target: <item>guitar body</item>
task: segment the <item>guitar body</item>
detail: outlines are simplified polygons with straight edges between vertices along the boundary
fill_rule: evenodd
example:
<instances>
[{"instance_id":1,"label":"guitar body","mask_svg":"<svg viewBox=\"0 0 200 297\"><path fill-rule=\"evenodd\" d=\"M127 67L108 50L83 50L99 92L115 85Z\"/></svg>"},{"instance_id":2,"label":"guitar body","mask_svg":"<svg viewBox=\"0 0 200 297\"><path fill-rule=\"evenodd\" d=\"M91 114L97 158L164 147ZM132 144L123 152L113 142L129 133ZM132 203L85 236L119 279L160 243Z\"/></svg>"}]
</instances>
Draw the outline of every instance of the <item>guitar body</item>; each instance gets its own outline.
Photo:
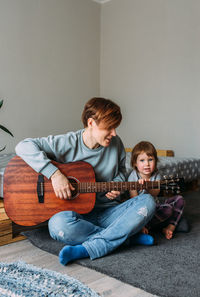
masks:
<instances>
[{"instance_id":1,"label":"guitar body","mask_svg":"<svg viewBox=\"0 0 200 297\"><path fill-rule=\"evenodd\" d=\"M44 177L44 201L41 203L38 198L37 187L38 178L39 174L23 161L20 157L15 156L8 164L5 170L4 177L4 204L5 210L9 218L17 224L25 226L34 226L47 220L55 214L62 211L69 210L82 214L90 212L94 207L96 195L95 193L76 193L75 198L71 200L62 200L56 197L50 180ZM95 174L91 165L85 162L80 162L62 164L52 161L60 170L61 172L71 180L77 182L95 182Z\"/></svg>"}]
</instances>

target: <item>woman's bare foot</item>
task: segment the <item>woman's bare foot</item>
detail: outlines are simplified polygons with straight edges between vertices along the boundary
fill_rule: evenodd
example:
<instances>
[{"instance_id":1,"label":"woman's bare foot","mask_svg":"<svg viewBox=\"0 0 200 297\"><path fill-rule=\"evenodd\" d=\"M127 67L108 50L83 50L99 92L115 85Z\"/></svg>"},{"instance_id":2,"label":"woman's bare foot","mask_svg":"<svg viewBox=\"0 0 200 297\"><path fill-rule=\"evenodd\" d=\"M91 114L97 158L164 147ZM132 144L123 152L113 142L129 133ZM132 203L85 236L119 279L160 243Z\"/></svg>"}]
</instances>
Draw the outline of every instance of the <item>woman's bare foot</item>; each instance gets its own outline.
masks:
<instances>
[{"instance_id":1,"label":"woman's bare foot","mask_svg":"<svg viewBox=\"0 0 200 297\"><path fill-rule=\"evenodd\" d=\"M164 227L162 231L166 238L167 239L171 239L173 235L174 229L175 231L175 226L171 224L169 224L165 229Z\"/></svg>"}]
</instances>

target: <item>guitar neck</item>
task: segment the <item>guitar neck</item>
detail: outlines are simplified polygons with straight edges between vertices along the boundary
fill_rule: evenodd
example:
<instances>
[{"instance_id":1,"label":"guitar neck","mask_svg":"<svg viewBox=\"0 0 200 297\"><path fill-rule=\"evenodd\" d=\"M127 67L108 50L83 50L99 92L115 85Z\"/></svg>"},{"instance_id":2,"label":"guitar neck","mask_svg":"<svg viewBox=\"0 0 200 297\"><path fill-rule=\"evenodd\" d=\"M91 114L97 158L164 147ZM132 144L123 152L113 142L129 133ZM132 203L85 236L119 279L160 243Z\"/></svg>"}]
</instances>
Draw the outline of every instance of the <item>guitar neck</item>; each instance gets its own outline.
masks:
<instances>
[{"instance_id":1,"label":"guitar neck","mask_svg":"<svg viewBox=\"0 0 200 297\"><path fill-rule=\"evenodd\" d=\"M146 190L153 189L160 189L160 181L145 181L144 184L139 184L139 182L84 182L76 184L73 184L73 186L77 187L77 191L80 193L91 193L104 192L117 191L136 190L141 190L148 189Z\"/></svg>"}]
</instances>

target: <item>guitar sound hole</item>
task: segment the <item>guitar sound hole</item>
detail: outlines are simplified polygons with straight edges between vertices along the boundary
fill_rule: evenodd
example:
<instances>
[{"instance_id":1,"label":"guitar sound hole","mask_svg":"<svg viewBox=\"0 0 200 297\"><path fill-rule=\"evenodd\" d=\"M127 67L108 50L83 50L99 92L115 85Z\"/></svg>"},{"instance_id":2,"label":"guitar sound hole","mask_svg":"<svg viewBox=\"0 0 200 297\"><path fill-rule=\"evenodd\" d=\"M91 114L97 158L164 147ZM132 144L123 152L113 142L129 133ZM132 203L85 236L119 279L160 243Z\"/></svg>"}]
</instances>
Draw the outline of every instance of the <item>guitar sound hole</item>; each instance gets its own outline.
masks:
<instances>
[{"instance_id":1,"label":"guitar sound hole","mask_svg":"<svg viewBox=\"0 0 200 297\"><path fill-rule=\"evenodd\" d=\"M72 195L72 199L75 199L78 195L78 183L77 179L76 179L72 177L68 177L69 182L72 184L74 185L72 186L76 189L72 191L71 190Z\"/></svg>"}]
</instances>

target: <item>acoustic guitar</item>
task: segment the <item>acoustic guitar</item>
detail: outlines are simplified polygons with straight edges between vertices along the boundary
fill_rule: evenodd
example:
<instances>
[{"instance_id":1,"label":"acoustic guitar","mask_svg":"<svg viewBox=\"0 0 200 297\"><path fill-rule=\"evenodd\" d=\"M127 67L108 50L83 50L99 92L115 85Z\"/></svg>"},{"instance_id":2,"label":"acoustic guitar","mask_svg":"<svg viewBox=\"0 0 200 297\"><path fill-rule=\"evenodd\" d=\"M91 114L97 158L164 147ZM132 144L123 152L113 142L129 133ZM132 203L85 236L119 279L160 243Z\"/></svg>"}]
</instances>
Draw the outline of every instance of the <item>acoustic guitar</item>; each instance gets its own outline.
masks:
<instances>
[{"instance_id":1,"label":"acoustic guitar","mask_svg":"<svg viewBox=\"0 0 200 297\"><path fill-rule=\"evenodd\" d=\"M94 170L90 164L82 161L72 163L62 164L52 161L69 180L75 189L72 193L72 200L63 200L56 197L50 180L35 171L20 158L17 156L10 160L5 170L4 177L4 205L6 213L11 220L17 224L25 226L31 226L39 224L47 220L56 213L66 210L71 210L82 214L90 212L93 208L95 204L96 192L108 192L113 190L120 191L144 189L161 189L173 191L180 191L180 179L176 178L171 178L159 181L146 181L143 186L137 182L96 182Z\"/></svg>"}]
</instances>

